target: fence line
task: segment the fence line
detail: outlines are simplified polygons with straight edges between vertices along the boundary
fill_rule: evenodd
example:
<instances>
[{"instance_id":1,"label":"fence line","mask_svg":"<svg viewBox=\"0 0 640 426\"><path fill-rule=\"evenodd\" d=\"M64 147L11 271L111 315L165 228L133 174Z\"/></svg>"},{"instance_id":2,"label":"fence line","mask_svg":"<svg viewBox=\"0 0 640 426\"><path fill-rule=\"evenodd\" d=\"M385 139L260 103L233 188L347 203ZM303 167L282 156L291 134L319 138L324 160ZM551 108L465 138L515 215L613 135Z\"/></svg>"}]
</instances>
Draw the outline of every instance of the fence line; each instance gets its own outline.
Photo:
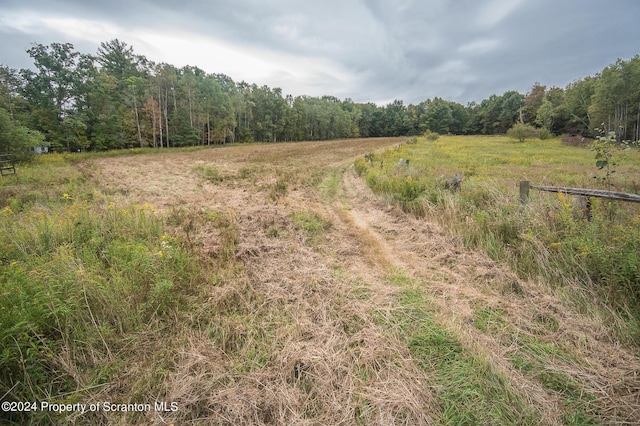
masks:
<instances>
[{"instance_id":1,"label":"fence line","mask_svg":"<svg viewBox=\"0 0 640 426\"><path fill-rule=\"evenodd\" d=\"M525 204L529 198L529 190L532 189L550 192L555 192L586 197L597 197L623 201L640 203L640 195L610 191L593 189L547 186L543 186L531 185L529 181L521 181L519 185L520 189L520 201Z\"/></svg>"}]
</instances>

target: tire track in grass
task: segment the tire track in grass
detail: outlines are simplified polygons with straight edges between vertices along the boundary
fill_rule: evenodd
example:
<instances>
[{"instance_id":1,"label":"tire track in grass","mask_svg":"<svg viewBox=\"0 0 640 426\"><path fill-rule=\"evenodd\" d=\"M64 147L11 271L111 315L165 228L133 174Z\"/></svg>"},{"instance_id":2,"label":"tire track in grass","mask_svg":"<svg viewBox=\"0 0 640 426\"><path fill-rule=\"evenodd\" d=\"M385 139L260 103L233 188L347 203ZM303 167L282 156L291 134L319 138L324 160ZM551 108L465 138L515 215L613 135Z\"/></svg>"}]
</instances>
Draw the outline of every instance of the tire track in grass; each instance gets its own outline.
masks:
<instances>
[{"instance_id":1,"label":"tire track in grass","mask_svg":"<svg viewBox=\"0 0 640 426\"><path fill-rule=\"evenodd\" d=\"M347 152L347 158L390 141L346 141L341 144L336 142L249 147L180 154L149 156L135 162L100 161L112 191L158 204L172 219L173 232L183 236L213 272L209 282L194 301L192 316L183 331L188 343L167 374L167 394L160 397L179 403L182 412L165 416L164 421L219 424L349 424L434 425L440 413L430 390L422 385L428 379L412 360L404 342L375 322L370 313L391 306L396 285L371 284L362 270L350 271L341 267L344 261L360 264L361 255L353 240L342 235L341 224L326 220L326 206L314 202L317 177L309 180L307 176L323 176L328 165L345 161L341 151ZM220 170L214 182L206 179L202 170ZM283 190L275 194L271 190L280 180ZM240 176L242 170L251 170L250 178Z\"/></svg>"},{"instance_id":2,"label":"tire track in grass","mask_svg":"<svg viewBox=\"0 0 640 426\"><path fill-rule=\"evenodd\" d=\"M341 202L334 205L339 216L358 230L362 245L366 248L363 254L369 253L382 268L379 272L383 280L400 288L394 300L398 307L392 311L378 312L378 322L395 335L402 336L416 363L431 379L423 384L429 387L439 399L442 416L439 421L445 424L539 424L542 418L546 424L556 424L554 412L558 401L549 400L540 389L528 390L513 384L514 373L506 361L499 366L486 350L480 350L478 342L461 333L457 319L460 313L450 311L451 316L447 319L442 312L451 308L447 301L439 300L428 293L433 281L449 280L450 269L436 259L422 260L422 267L427 273L418 271L413 264L414 260L390 240L405 229L409 229L397 215L402 214L372 197L350 168L343 173L342 182ZM383 233L379 230L390 224L394 224L394 232ZM433 234L440 231L434 228L426 233Z\"/></svg>"},{"instance_id":3,"label":"tire track in grass","mask_svg":"<svg viewBox=\"0 0 640 426\"><path fill-rule=\"evenodd\" d=\"M443 339L442 345L452 347L452 342L462 343L463 357L453 359L473 361L487 380L478 382L480 400L485 400L481 393L493 388L492 383L509 382L500 390L507 401L515 392L517 399L527 402L545 424L591 424L617 422L633 424L637 421L639 401L627 392L617 392L615 388L639 389L637 374L640 369L637 357L602 336L599 327L593 327L590 319L569 310L544 287L536 283L520 281L515 275L484 256L465 249L437 226L390 208L379 201L353 172L347 170L343 176L342 196L349 203L348 218L370 240L380 245L379 251L393 254L396 266L407 290L419 295L422 312L417 318L429 318L449 333L451 340ZM429 354L421 343L434 342L417 327L409 340L413 355L420 359ZM623 364L612 370L603 367L610 353L620 354L615 358ZM508 424L514 418L508 414L505 418ZM496 382L490 379L495 375L501 379ZM483 371L482 364L490 367Z\"/></svg>"}]
</instances>

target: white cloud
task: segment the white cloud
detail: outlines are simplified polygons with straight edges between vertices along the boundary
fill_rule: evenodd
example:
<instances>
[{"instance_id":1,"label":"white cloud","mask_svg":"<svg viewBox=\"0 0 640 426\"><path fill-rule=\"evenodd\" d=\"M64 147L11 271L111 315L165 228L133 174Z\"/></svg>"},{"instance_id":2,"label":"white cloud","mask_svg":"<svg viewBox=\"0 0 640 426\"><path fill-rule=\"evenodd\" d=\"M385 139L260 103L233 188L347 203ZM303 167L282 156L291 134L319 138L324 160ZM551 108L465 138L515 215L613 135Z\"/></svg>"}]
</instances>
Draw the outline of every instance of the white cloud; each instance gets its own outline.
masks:
<instances>
[{"instance_id":1,"label":"white cloud","mask_svg":"<svg viewBox=\"0 0 640 426\"><path fill-rule=\"evenodd\" d=\"M636 40L640 39L640 27L632 22L640 7L629 1L624 8L613 8L597 0L567 0L559 3L548 0L401 0L367 0L302 2L293 0L276 0L267 3L254 0L184 0L180 2L137 0L114 0L110 3L75 0L1 0L3 9L0 15L0 30L6 43L0 43L0 62L9 66L31 66L24 50L32 43L72 42L82 53L96 53L100 43L116 38L134 47L134 51L155 62L166 62L176 66L193 65L212 73L225 73L235 80L282 88L284 93L349 97L362 102L401 98L408 104L439 96L463 102L479 100L505 90L527 88L536 80L548 85L561 85L599 70L619 57L629 57L638 53ZM600 24L604 13L619 24L617 31L611 31Z\"/></svg>"},{"instance_id":2,"label":"white cloud","mask_svg":"<svg viewBox=\"0 0 640 426\"><path fill-rule=\"evenodd\" d=\"M109 23L93 20L89 20L69 18L49 17L44 17L39 20L33 20L40 26L46 27L49 31L54 32L56 31L72 39L80 39L92 42L97 44L117 37L122 31L122 29Z\"/></svg>"},{"instance_id":3,"label":"white cloud","mask_svg":"<svg viewBox=\"0 0 640 426\"><path fill-rule=\"evenodd\" d=\"M499 23L522 5L524 0L492 0L482 5L476 19L477 24L482 27L493 27Z\"/></svg>"},{"instance_id":4,"label":"white cloud","mask_svg":"<svg viewBox=\"0 0 640 426\"><path fill-rule=\"evenodd\" d=\"M489 53L497 49L501 45L501 41L498 39L484 39L480 38L480 39L473 40L461 46L456 50L460 53L472 56L477 55L481 55Z\"/></svg>"}]
</instances>

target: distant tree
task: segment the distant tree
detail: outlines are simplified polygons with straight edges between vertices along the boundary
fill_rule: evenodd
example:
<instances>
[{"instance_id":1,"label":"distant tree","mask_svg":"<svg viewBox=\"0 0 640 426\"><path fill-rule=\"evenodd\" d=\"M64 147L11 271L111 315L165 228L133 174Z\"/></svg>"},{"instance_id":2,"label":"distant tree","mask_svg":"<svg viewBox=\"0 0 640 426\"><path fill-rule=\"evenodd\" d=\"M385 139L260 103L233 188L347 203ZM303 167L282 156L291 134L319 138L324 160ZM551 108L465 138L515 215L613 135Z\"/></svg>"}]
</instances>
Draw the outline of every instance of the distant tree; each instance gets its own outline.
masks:
<instances>
[{"instance_id":1,"label":"distant tree","mask_svg":"<svg viewBox=\"0 0 640 426\"><path fill-rule=\"evenodd\" d=\"M592 129L592 125L591 116L589 110L591 105L596 83L598 77L587 77L569 84L565 90L565 100L564 104L568 118L565 127L566 133L575 134L588 135Z\"/></svg>"},{"instance_id":2,"label":"distant tree","mask_svg":"<svg viewBox=\"0 0 640 426\"><path fill-rule=\"evenodd\" d=\"M49 46L35 44L27 51L34 61L37 72L33 72L29 69L22 69L20 73L26 82L24 93L32 108L33 126L44 133L49 141L55 144L66 146L67 150L75 149L75 145L65 130L64 120L78 114L86 104L87 89L89 81L95 76L95 69L92 56L75 51L73 45L69 43L53 43Z\"/></svg>"},{"instance_id":3,"label":"distant tree","mask_svg":"<svg viewBox=\"0 0 640 426\"><path fill-rule=\"evenodd\" d=\"M470 114L468 110L462 105L458 103L454 102L449 102L449 106L451 111L452 118L449 127L449 132L455 134L467 134L467 124L470 118Z\"/></svg>"},{"instance_id":4,"label":"distant tree","mask_svg":"<svg viewBox=\"0 0 640 426\"><path fill-rule=\"evenodd\" d=\"M618 142L629 139L637 140L640 132L640 54L628 61L620 59L615 63L605 68L595 85L595 89L589 111L595 125L604 124L605 133L615 132Z\"/></svg>"},{"instance_id":5,"label":"distant tree","mask_svg":"<svg viewBox=\"0 0 640 426\"><path fill-rule=\"evenodd\" d=\"M497 133L503 133L507 131L512 124L518 119L521 108L523 104L524 96L516 91L508 91L503 94L501 98L499 120L499 128L497 129Z\"/></svg>"},{"instance_id":6,"label":"distant tree","mask_svg":"<svg viewBox=\"0 0 640 426\"><path fill-rule=\"evenodd\" d=\"M14 115L14 105L19 92L21 88L19 75L16 70L5 66L0 66L0 107L5 108L13 119Z\"/></svg>"},{"instance_id":7,"label":"distant tree","mask_svg":"<svg viewBox=\"0 0 640 426\"><path fill-rule=\"evenodd\" d=\"M97 61L101 66L103 71L117 78L118 82L123 82L128 78L134 76L142 76L144 73L144 68L147 62L146 58L133 54L133 47L117 39L114 39L108 42L102 42L98 50Z\"/></svg>"},{"instance_id":8,"label":"distant tree","mask_svg":"<svg viewBox=\"0 0 640 426\"><path fill-rule=\"evenodd\" d=\"M375 104L371 103L359 104L360 116L358 120L358 126L360 133L361 137L376 137L381 135L378 130L378 124L376 120L376 116L379 109Z\"/></svg>"},{"instance_id":9,"label":"distant tree","mask_svg":"<svg viewBox=\"0 0 640 426\"><path fill-rule=\"evenodd\" d=\"M539 107L541 106L546 96L546 86L539 83L540 82L535 82L530 91L525 95L524 100L523 113L525 122L530 124L534 123L536 118Z\"/></svg>"},{"instance_id":10,"label":"distant tree","mask_svg":"<svg viewBox=\"0 0 640 426\"><path fill-rule=\"evenodd\" d=\"M453 121L453 114L449 102L437 97L432 101L427 101L427 109L425 115L425 119L428 130L441 134L448 134Z\"/></svg>"},{"instance_id":11,"label":"distant tree","mask_svg":"<svg viewBox=\"0 0 640 426\"><path fill-rule=\"evenodd\" d=\"M550 132L553 125L554 117L554 109L550 101L546 99L544 99L537 112L535 123Z\"/></svg>"},{"instance_id":12,"label":"distant tree","mask_svg":"<svg viewBox=\"0 0 640 426\"><path fill-rule=\"evenodd\" d=\"M402 100L397 99L383 108L382 131L381 136L400 136L405 135L409 132L410 126L406 116L407 112Z\"/></svg>"}]
</instances>

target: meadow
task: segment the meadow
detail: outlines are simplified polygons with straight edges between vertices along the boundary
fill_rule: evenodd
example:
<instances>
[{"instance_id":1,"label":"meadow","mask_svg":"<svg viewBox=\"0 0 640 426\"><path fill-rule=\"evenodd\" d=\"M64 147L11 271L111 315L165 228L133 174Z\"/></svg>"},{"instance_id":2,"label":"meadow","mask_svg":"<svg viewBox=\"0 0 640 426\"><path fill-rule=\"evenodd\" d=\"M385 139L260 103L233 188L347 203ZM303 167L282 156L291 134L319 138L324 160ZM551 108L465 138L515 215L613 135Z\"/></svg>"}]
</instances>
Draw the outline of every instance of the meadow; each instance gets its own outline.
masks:
<instances>
[{"instance_id":1,"label":"meadow","mask_svg":"<svg viewBox=\"0 0 640 426\"><path fill-rule=\"evenodd\" d=\"M233 146L92 154L39 156L0 183L0 401L44 401L50 404L149 404L152 409L133 411L0 411L0 421L7 424L246 424L400 424L608 424L640 421L637 396L640 389L636 318L631 312L635 256L622 254L638 243L637 207L595 202L591 222L574 219L567 199L534 191L527 206L519 204L517 182L525 177L536 184L590 186L595 169L592 150L565 146L558 140L515 142L499 137L443 137L437 140L390 138ZM639 171L636 153L619 152L615 189L633 191ZM595 252L605 241L607 255L616 261L615 285L592 274ZM460 192L446 191L443 182L457 171L465 175ZM155 410L157 401L166 402L168 410Z\"/></svg>"}]
</instances>

